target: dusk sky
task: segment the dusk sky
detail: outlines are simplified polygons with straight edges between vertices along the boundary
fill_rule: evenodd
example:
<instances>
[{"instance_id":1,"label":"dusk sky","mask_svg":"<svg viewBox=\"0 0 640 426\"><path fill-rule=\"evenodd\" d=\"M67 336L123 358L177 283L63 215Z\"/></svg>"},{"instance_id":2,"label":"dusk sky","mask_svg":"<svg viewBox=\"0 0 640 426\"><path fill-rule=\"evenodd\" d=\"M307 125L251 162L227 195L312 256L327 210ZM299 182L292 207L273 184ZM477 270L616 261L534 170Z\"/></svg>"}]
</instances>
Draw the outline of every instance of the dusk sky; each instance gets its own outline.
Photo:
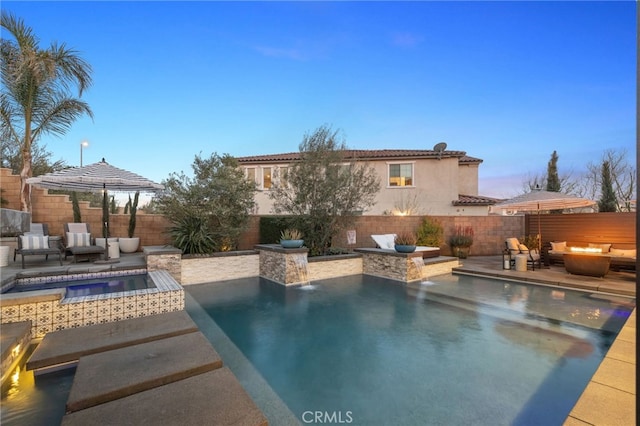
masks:
<instances>
[{"instance_id":1,"label":"dusk sky","mask_svg":"<svg viewBox=\"0 0 640 426\"><path fill-rule=\"evenodd\" d=\"M53 160L63 159L70 165L80 165L80 142L90 142L83 152L84 165L105 159L110 163L161 183L172 172L190 172L194 156L214 153L241 156L296 152L304 134L326 124L341 130L349 149L431 149L438 141L484 161L479 168L479 195L506 198L519 194L530 175L544 175L552 151L558 151L560 174L580 174L589 162L599 163L605 150L625 151L635 165L636 141L636 3L632 1L592 2L428 2L75 2L2 2L2 9L23 19L39 38L43 49L55 41L76 49L93 68L93 84L84 97L96 116L79 120L63 138L46 136L41 140L53 154Z\"/></svg>"}]
</instances>

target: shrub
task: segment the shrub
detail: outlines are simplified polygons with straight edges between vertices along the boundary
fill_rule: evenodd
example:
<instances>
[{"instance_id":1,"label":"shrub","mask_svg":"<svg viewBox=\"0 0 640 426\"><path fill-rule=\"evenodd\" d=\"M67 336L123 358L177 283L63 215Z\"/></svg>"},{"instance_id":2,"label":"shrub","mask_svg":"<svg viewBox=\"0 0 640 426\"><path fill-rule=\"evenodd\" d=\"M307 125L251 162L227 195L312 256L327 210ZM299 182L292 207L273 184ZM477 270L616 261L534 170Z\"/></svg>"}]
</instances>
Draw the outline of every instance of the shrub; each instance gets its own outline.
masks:
<instances>
[{"instance_id":1,"label":"shrub","mask_svg":"<svg viewBox=\"0 0 640 426\"><path fill-rule=\"evenodd\" d=\"M396 245L416 245L417 240L415 234L414 234L410 232L402 232L398 234L397 234L394 241Z\"/></svg>"},{"instance_id":2,"label":"shrub","mask_svg":"<svg viewBox=\"0 0 640 426\"><path fill-rule=\"evenodd\" d=\"M176 247L182 250L184 254L201 254L212 253L216 251L216 242L209 232L209 226L202 218L194 216L187 216L175 222L175 225L168 230Z\"/></svg>"},{"instance_id":3,"label":"shrub","mask_svg":"<svg viewBox=\"0 0 640 426\"><path fill-rule=\"evenodd\" d=\"M472 226L456 226L454 233L449 239L449 245L452 247L469 247L473 244L473 240L474 232Z\"/></svg>"},{"instance_id":4,"label":"shrub","mask_svg":"<svg viewBox=\"0 0 640 426\"><path fill-rule=\"evenodd\" d=\"M286 229L281 232L280 240L298 240L302 239L302 235L300 231L296 229L290 228Z\"/></svg>"},{"instance_id":5,"label":"shrub","mask_svg":"<svg viewBox=\"0 0 640 426\"><path fill-rule=\"evenodd\" d=\"M426 216L423 220L421 225L418 229L417 236L417 244L423 246L436 247L440 247L442 244L444 231L442 226L438 220Z\"/></svg>"}]
</instances>

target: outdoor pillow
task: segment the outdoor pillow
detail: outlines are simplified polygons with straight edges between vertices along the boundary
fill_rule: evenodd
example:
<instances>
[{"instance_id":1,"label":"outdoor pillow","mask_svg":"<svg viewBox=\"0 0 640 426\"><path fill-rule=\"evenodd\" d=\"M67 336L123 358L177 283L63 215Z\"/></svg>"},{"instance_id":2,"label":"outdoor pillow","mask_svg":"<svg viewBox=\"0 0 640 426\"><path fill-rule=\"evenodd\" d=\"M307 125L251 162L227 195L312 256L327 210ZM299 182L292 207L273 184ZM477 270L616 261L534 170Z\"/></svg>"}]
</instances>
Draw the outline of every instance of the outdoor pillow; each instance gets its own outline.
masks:
<instances>
[{"instance_id":1,"label":"outdoor pillow","mask_svg":"<svg viewBox=\"0 0 640 426\"><path fill-rule=\"evenodd\" d=\"M49 240L47 236L40 235L34 234L27 234L21 236L21 243L23 249L49 249Z\"/></svg>"},{"instance_id":2,"label":"outdoor pillow","mask_svg":"<svg viewBox=\"0 0 640 426\"><path fill-rule=\"evenodd\" d=\"M604 253L608 253L610 250L612 244L593 243L589 243L588 246L590 248L600 248L603 254Z\"/></svg>"},{"instance_id":3,"label":"outdoor pillow","mask_svg":"<svg viewBox=\"0 0 640 426\"><path fill-rule=\"evenodd\" d=\"M520 252L524 254L528 254L529 252L529 250L527 246L523 244L519 244L518 249L519 247Z\"/></svg>"},{"instance_id":4,"label":"outdoor pillow","mask_svg":"<svg viewBox=\"0 0 640 426\"><path fill-rule=\"evenodd\" d=\"M552 247L552 251L564 251L567 249L566 245L566 241L562 241L564 242L552 242L550 243Z\"/></svg>"},{"instance_id":5,"label":"outdoor pillow","mask_svg":"<svg viewBox=\"0 0 640 426\"><path fill-rule=\"evenodd\" d=\"M634 258L636 257L637 250L635 249L617 249L613 248L610 250L610 254L614 256L618 256Z\"/></svg>"},{"instance_id":6,"label":"outdoor pillow","mask_svg":"<svg viewBox=\"0 0 640 426\"><path fill-rule=\"evenodd\" d=\"M86 233L75 233L67 232L67 247L79 247L90 246L90 234Z\"/></svg>"}]
</instances>

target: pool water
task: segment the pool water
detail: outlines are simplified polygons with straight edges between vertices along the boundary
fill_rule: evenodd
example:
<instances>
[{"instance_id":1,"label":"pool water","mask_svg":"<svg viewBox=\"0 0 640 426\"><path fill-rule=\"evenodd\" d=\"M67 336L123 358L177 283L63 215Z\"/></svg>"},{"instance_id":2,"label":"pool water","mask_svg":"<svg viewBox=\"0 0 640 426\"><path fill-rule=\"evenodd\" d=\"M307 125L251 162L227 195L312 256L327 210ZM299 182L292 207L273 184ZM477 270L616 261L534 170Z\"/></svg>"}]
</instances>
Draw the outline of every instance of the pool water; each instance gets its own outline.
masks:
<instances>
[{"instance_id":1,"label":"pool water","mask_svg":"<svg viewBox=\"0 0 640 426\"><path fill-rule=\"evenodd\" d=\"M190 286L184 288L250 362L301 423L344 423L368 425L424 425L435 424L458 425L562 425L635 305L635 300L472 277L446 275L428 282L405 285L369 276L358 276L314 282L314 287L287 288L259 278Z\"/></svg>"},{"instance_id":2,"label":"pool water","mask_svg":"<svg viewBox=\"0 0 640 426\"><path fill-rule=\"evenodd\" d=\"M135 275L126 275L89 279L65 281L60 281L30 284L20 284L13 287L8 293L12 293L57 288L66 288L66 298L74 297L95 295L144 289L156 287L152 280L145 274L137 274Z\"/></svg>"}]
</instances>

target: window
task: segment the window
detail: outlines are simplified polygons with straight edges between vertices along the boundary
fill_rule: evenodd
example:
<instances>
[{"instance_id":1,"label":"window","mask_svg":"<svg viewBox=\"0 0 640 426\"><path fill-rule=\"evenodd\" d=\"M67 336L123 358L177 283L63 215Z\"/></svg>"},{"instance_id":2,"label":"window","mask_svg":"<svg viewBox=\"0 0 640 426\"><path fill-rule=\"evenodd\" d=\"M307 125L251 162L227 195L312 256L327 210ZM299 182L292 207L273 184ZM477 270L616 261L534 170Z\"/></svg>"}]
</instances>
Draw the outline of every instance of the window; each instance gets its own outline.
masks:
<instances>
[{"instance_id":1,"label":"window","mask_svg":"<svg viewBox=\"0 0 640 426\"><path fill-rule=\"evenodd\" d=\"M252 182L256 182L256 169L254 168L246 168L245 170L247 179Z\"/></svg>"},{"instance_id":2,"label":"window","mask_svg":"<svg viewBox=\"0 0 640 426\"><path fill-rule=\"evenodd\" d=\"M389 179L388 184L390 187L394 187L413 186L413 163L404 163L400 164L389 164Z\"/></svg>"},{"instance_id":3,"label":"window","mask_svg":"<svg viewBox=\"0 0 640 426\"><path fill-rule=\"evenodd\" d=\"M263 167L262 170L262 175L263 173L262 180L262 188L266 190L271 188L272 182L272 168L270 167Z\"/></svg>"}]
</instances>

